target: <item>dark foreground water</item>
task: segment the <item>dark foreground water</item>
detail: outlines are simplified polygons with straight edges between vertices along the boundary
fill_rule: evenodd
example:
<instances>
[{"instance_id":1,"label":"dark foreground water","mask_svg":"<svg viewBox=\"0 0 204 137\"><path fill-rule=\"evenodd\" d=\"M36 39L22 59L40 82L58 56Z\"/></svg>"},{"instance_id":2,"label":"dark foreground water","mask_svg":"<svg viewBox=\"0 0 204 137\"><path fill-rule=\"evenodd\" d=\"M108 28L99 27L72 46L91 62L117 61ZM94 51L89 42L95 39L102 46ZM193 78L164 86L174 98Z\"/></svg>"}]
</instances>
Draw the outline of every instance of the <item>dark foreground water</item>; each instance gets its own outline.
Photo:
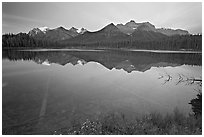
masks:
<instances>
[{"instance_id":1,"label":"dark foreground water","mask_svg":"<svg viewBox=\"0 0 204 137\"><path fill-rule=\"evenodd\" d=\"M136 116L157 112L162 114L171 113L177 108L186 115L192 112L191 107L189 103L191 99L195 98L201 87L199 82L193 81L193 79L202 79L202 53L185 53L133 51L112 51L102 50L98 51L92 50L85 50L49 51L43 50L27 51L3 50L2 75L2 130L8 133L35 134L44 134L71 125L74 120L81 120L95 118L101 115L112 112L123 113L130 119Z\"/></svg>"}]
</instances>

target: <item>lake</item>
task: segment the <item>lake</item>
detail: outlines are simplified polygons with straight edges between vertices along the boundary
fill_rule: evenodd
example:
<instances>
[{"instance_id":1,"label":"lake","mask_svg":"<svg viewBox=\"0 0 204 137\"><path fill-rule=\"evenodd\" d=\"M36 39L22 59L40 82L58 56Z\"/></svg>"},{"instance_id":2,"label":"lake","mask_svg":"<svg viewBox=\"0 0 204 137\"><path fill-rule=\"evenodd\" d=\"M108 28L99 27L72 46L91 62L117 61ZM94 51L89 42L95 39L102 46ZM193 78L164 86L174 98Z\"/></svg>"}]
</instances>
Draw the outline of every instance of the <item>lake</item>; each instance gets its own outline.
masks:
<instances>
[{"instance_id":1,"label":"lake","mask_svg":"<svg viewBox=\"0 0 204 137\"><path fill-rule=\"evenodd\" d=\"M192 52L174 52L144 51L146 50L134 51L106 50L70 50L25 50L21 51L15 50L3 50L2 54L3 58L2 65L2 128L4 131L15 132L20 132L26 134L46 134L47 132L56 130L64 127L68 127L75 120L82 120L96 118L101 115L114 112L125 114L129 119L139 116L155 112L163 114L172 113L176 107L184 114L187 115L192 112L191 107L189 103L191 99L195 98L201 88L200 83L192 79L202 79L202 53Z\"/></svg>"}]
</instances>

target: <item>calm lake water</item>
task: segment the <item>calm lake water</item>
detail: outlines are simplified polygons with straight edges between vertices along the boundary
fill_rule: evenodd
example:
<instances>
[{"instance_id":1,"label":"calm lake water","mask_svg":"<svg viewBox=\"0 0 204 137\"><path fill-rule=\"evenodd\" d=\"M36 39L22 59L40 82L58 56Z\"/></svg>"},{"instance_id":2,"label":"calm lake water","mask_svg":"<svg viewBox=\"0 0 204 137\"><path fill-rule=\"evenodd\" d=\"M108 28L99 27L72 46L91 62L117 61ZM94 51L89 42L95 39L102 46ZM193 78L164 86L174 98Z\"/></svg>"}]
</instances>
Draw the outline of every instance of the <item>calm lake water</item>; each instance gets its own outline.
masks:
<instances>
[{"instance_id":1,"label":"calm lake water","mask_svg":"<svg viewBox=\"0 0 204 137\"><path fill-rule=\"evenodd\" d=\"M191 78L202 79L202 53L157 52L137 51L83 50L53 50L49 51L45 50L33 50L25 51L3 50L2 73L2 113L3 131L16 132L27 134L42 134L62 128L67 127L75 120L81 120L95 118L101 115L112 112L123 113L129 118L155 112L163 114L172 113L176 107L183 113L187 115L192 111L189 103L191 99L195 98L201 86L197 82L192 83Z\"/></svg>"}]
</instances>

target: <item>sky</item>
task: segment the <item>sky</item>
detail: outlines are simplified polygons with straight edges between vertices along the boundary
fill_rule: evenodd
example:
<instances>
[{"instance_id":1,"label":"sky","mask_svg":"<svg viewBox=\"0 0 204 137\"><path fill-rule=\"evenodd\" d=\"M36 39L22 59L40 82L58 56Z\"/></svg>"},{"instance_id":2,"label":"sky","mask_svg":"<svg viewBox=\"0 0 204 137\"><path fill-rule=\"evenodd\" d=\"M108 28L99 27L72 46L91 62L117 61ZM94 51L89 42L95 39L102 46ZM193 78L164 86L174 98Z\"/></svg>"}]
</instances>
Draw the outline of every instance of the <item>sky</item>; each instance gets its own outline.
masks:
<instances>
[{"instance_id":1,"label":"sky","mask_svg":"<svg viewBox=\"0 0 204 137\"><path fill-rule=\"evenodd\" d=\"M2 33L15 33L24 32L26 33L33 28L39 27L43 27L56 28L60 26L64 27L68 29L72 27L81 28L83 27L90 31L95 31L99 30L107 25L111 23L118 24L124 24L132 20L139 23L142 22L149 22L153 24L157 28L163 28L184 29L188 31L193 34L202 33L202 2L179 2L170 3L164 2L165 3L153 2L154 3L147 2L143 3L135 2L101 2L103 3L95 2L79 2L75 3L71 2L52 2L48 3L44 2L37 2L39 3L29 2L25 3L21 2L11 3L13 2L2 2Z\"/></svg>"}]
</instances>

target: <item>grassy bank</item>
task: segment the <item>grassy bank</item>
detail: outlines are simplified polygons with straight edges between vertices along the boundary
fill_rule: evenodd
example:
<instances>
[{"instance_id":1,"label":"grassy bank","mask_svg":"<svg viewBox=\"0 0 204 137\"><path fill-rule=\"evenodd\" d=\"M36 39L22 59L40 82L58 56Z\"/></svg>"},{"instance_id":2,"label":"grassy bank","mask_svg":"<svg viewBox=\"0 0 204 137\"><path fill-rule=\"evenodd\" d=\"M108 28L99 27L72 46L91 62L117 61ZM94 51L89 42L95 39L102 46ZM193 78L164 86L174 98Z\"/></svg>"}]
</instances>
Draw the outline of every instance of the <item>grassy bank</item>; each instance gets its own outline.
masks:
<instances>
[{"instance_id":1,"label":"grassy bank","mask_svg":"<svg viewBox=\"0 0 204 137\"><path fill-rule=\"evenodd\" d=\"M74 121L71 128L64 128L53 132L52 134L60 134L64 135L71 134L77 135L75 134L86 135L146 135L144 134L151 135L167 135L165 134L174 135L178 134L181 135L187 135L196 134L201 135L202 133L202 116L195 117L192 113L192 115L185 116L176 109L175 109L174 113L163 116L157 113L153 113L148 115L146 115L140 118L136 118L133 120L129 120L123 115L115 113L108 114L100 117L94 120L90 120L88 119L85 121L81 123Z\"/></svg>"}]
</instances>

